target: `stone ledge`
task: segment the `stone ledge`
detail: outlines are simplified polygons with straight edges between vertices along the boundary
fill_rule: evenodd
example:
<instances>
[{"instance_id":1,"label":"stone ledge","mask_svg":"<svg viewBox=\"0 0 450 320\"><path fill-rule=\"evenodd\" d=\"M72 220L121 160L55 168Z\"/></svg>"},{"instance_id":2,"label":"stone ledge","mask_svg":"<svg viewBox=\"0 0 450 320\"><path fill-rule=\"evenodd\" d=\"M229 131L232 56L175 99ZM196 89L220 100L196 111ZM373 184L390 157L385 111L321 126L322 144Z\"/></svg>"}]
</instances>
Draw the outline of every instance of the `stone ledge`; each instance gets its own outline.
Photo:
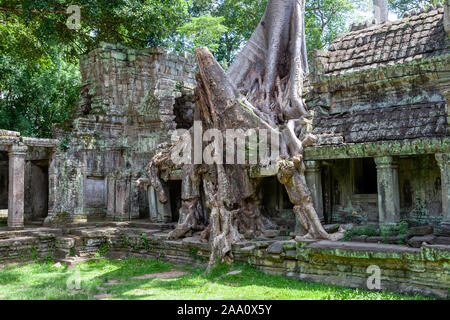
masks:
<instances>
[{"instance_id":1,"label":"stone ledge","mask_svg":"<svg viewBox=\"0 0 450 320\"><path fill-rule=\"evenodd\" d=\"M398 141L384 141L365 143L345 144L330 146L311 147L305 148L305 160L349 159L352 158L373 157L382 155L385 156L391 156L427 154L444 153L450 152L450 138L447 137L443 138L433 138Z\"/></svg>"},{"instance_id":2,"label":"stone ledge","mask_svg":"<svg viewBox=\"0 0 450 320\"><path fill-rule=\"evenodd\" d=\"M59 141L55 139L45 139L31 138L25 137L21 140L23 140L23 142L26 146L37 147L43 147L52 148L56 147L59 143Z\"/></svg>"},{"instance_id":3,"label":"stone ledge","mask_svg":"<svg viewBox=\"0 0 450 320\"><path fill-rule=\"evenodd\" d=\"M307 248L324 249L335 249L357 251L385 252L388 253L396 253L419 254L421 249L409 248L411 247L397 245L381 244L349 242L335 242L326 240L322 240L307 245Z\"/></svg>"}]
</instances>

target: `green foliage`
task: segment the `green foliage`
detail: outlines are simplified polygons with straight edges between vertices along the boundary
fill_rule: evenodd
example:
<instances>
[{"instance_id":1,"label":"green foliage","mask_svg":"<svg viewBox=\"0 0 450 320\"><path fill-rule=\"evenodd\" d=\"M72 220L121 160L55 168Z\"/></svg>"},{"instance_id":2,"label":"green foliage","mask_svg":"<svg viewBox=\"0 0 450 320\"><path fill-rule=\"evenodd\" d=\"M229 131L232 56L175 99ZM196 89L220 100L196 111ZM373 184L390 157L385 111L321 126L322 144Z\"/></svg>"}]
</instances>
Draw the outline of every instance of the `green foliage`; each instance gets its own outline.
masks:
<instances>
[{"instance_id":1,"label":"green foliage","mask_svg":"<svg viewBox=\"0 0 450 320\"><path fill-rule=\"evenodd\" d=\"M195 260L201 261L206 263L208 259L205 258L198 254L198 249L194 247L189 247L189 251L188 252L191 257Z\"/></svg>"},{"instance_id":2,"label":"green foliage","mask_svg":"<svg viewBox=\"0 0 450 320\"><path fill-rule=\"evenodd\" d=\"M96 253L96 256L100 257L104 257L109 251L110 247L108 243L109 242L104 242L101 247L100 247Z\"/></svg>"},{"instance_id":3,"label":"green foliage","mask_svg":"<svg viewBox=\"0 0 450 320\"><path fill-rule=\"evenodd\" d=\"M78 54L90 50L102 41L113 43L121 43L134 48L141 48L158 45L167 45L167 41L177 28L187 19L189 0L167 0L163 1L155 0L142 1L138 0L43 0L4 0L0 6L0 21L2 21L2 32L9 37L0 37L0 54L4 48L19 53L24 49L34 58L38 58L50 52L55 44L64 45L63 49L66 54L73 58ZM78 30L67 28L67 22L73 13L67 13L67 8L74 5L80 7L81 26Z\"/></svg>"},{"instance_id":4,"label":"green foliage","mask_svg":"<svg viewBox=\"0 0 450 320\"><path fill-rule=\"evenodd\" d=\"M187 49L191 51L196 48L201 47L208 47L211 52L215 52L218 50L220 38L222 33L226 32L229 29L223 25L225 18L223 17L213 17L209 14L198 17L193 17L190 21L186 23L181 27L177 29L180 34L186 36L189 41L187 45Z\"/></svg>"},{"instance_id":5,"label":"green foliage","mask_svg":"<svg viewBox=\"0 0 450 320\"><path fill-rule=\"evenodd\" d=\"M446 1L444 0L389 0L389 6L391 11L395 13L399 16L401 16L406 12L413 10L416 10L425 9L432 5L436 6L436 5L440 3L442 4Z\"/></svg>"},{"instance_id":6,"label":"green foliage","mask_svg":"<svg viewBox=\"0 0 450 320\"><path fill-rule=\"evenodd\" d=\"M379 235L379 231L373 226L357 226L347 231L346 231L344 235L344 239L345 241L349 240L353 237L366 235L367 236L377 236Z\"/></svg>"},{"instance_id":7,"label":"green foliage","mask_svg":"<svg viewBox=\"0 0 450 320\"><path fill-rule=\"evenodd\" d=\"M305 16L305 25L307 45L308 51L327 48L333 39L340 34L348 31L348 26L351 21L363 19L355 15L355 10L362 7L367 9L368 5L368 1L364 0L351 1L347 0L313 0L311 1L306 1Z\"/></svg>"},{"instance_id":8,"label":"green foliage","mask_svg":"<svg viewBox=\"0 0 450 320\"><path fill-rule=\"evenodd\" d=\"M22 132L24 136L41 137L51 137L51 125L68 119L79 96L80 78L77 66L64 61L61 54L57 54L46 64L24 64L16 57L4 54L0 56L0 128Z\"/></svg>"}]
</instances>

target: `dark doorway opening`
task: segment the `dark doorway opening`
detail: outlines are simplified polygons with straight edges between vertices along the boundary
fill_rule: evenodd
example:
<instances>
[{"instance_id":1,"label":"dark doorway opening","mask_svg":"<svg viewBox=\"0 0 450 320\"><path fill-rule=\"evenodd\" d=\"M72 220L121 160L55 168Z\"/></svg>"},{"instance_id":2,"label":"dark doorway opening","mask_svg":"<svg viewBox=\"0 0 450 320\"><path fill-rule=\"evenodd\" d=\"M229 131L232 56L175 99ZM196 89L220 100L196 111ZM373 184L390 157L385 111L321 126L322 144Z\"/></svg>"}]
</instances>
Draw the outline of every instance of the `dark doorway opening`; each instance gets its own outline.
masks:
<instances>
[{"instance_id":1,"label":"dark doorway opening","mask_svg":"<svg viewBox=\"0 0 450 320\"><path fill-rule=\"evenodd\" d=\"M31 168L30 173L30 203L31 207L30 210L25 210L31 213L31 220L41 220L47 217L48 213L48 209L49 179L48 172L49 164L48 160L44 160L40 161L30 161Z\"/></svg>"},{"instance_id":2,"label":"dark doorway opening","mask_svg":"<svg viewBox=\"0 0 450 320\"><path fill-rule=\"evenodd\" d=\"M173 180L168 182L168 187L169 191L172 216L172 222L178 222L179 218L179 211L181 207L181 197L182 181L180 180Z\"/></svg>"},{"instance_id":3,"label":"dark doorway opening","mask_svg":"<svg viewBox=\"0 0 450 320\"><path fill-rule=\"evenodd\" d=\"M355 194L377 194L377 173L376 166L375 162L373 158L365 158L361 159L354 159L354 178Z\"/></svg>"},{"instance_id":4,"label":"dark doorway opening","mask_svg":"<svg viewBox=\"0 0 450 320\"><path fill-rule=\"evenodd\" d=\"M177 125L177 129L189 129L193 126L194 118L194 110L192 102L188 100L186 96L181 96L175 100L174 110L175 120Z\"/></svg>"}]
</instances>

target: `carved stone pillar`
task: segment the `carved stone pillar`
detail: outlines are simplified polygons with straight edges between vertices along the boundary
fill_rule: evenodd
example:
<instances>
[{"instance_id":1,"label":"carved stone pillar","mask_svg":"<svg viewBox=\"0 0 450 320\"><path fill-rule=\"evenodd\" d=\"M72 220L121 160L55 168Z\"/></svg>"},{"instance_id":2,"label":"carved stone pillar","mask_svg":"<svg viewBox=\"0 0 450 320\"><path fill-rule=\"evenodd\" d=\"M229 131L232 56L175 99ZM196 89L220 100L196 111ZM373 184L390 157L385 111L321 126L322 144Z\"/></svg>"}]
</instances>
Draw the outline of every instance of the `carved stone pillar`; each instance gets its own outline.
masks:
<instances>
[{"instance_id":1,"label":"carved stone pillar","mask_svg":"<svg viewBox=\"0 0 450 320\"><path fill-rule=\"evenodd\" d=\"M168 194L169 200L165 203L160 203L158 195L155 189L151 185L148 189L148 198L149 202L150 220L152 222L167 223L172 222L172 214L170 200L170 194L166 191L167 196Z\"/></svg>"},{"instance_id":2,"label":"carved stone pillar","mask_svg":"<svg viewBox=\"0 0 450 320\"><path fill-rule=\"evenodd\" d=\"M12 229L20 229L24 228L24 180L25 160L27 149L27 147L23 145L12 145L9 150L9 181L8 204L8 227Z\"/></svg>"},{"instance_id":3,"label":"carved stone pillar","mask_svg":"<svg viewBox=\"0 0 450 320\"><path fill-rule=\"evenodd\" d=\"M396 223L400 221L400 207L399 192L398 171L398 167L392 156L386 156L384 157L376 157L375 162L377 166L378 196L379 224Z\"/></svg>"},{"instance_id":4,"label":"carved stone pillar","mask_svg":"<svg viewBox=\"0 0 450 320\"><path fill-rule=\"evenodd\" d=\"M131 220L130 219L130 178L126 174L122 175L118 175L115 186L116 199L115 204L115 219L121 221Z\"/></svg>"},{"instance_id":5,"label":"carved stone pillar","mask_svg":"<svg viewBox=\"0 0 450 320\"><path fill-rule=\"evenodd\" d=\"M116 207L116 178L114 173L110 173L107 177L107 183L106 181L107 189L107 211L106 216L108 220L113 220L115 219Z\"/></svg>"},{"instance_id":6,"label":"carved stone pillar","mask_svg":"<svg viewBox=\"0 0 450 320\"><path fill-rule=\"evenodd\" d=\"M157 198L156 196L154 187L150 186L148 189L149 210L150 216L150 221L152 222L156 222L158 221L158 217Z\"/></svg>"},{"instance_id":7,"label":"carved stone pillar","mask_svg":"<svg viewBox=\"0 0 450 320\"><path fill-rule=\"evenodd\" d=\"M440 168L441 173L442 203L442 211L443 217L442 224L450 225L450 154L436 154L435 157L437 161Z\"/></svg>"},{"instance_id":8,"label":"carved stone pillar","mask_svg":"<svg viewBox=\"0 0 450 320\"><path fill-rule=\"evenodd\" d=\"M55 208L57 192L58 192L57 187L57 183L56 160L56 154L54 149L52 148L50 151L49 167L48 171L49 179L48 189L49 194L48 203L48 216L47 218L55 215Z\"/></svg>"},{"instance_id":9,"label":"carved stone pillar","mask_svg":"<svg viewBox=\"0 0 450 320\"><path fill-rule=\"evenodd\" d=\"M311 193L313 200L315 209L319 218L322 222L324 221L323 204L322 182L321 175L321 165L319 161L305 161L306 170L305 171L305 175L306 181Z\"/></svg>"},{"instance_id":10,"label":"carved stone pillar","mask_svg":"<svg viewBox=\"0 0 450 320\"><path fill-rule=\"evenodd\" d=\"M450 1L448 0L446 0L444 6L444 28L448 35L450 35Z\"/></svg>"}]
</instances>

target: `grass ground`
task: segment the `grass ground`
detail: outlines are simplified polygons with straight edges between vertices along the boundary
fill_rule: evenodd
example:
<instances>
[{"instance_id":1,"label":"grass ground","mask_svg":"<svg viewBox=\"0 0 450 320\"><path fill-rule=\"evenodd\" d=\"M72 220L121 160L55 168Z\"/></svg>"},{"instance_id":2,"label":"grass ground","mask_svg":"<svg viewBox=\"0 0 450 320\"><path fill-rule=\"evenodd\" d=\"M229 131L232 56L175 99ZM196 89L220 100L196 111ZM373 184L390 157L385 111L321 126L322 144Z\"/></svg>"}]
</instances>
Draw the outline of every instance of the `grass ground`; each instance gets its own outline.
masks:
<instances>
[{"instance_id":1,"label":"grass ground","mask_svg":"<svg viewBox=\"0 0 450 320\"><path fill-rule=\"evenodd\" d=\"M130 258L121 260L110 260L104 259L94 260L72 267L68 267L52 261L31 262L19 265L0 266L0 299L165 299L169 300L210 299L340 299L386 300L421 299L421 297L411 297L390 293L351 289L297 281L281 276L267 275L247 265L219 266L212 270L208 275L203 275L205 268L181 267L175 267L171 264L147 259ZM169 272L174 270L187 271L185 275L170 279L156 278L149 278L148 274ZM237 274L226 275L230 270L242 272ZM77 275L80 280L78 291L76 287ZM143 277L135 278L135 276L148 275Z\"/></svg>"}]
</instances>

